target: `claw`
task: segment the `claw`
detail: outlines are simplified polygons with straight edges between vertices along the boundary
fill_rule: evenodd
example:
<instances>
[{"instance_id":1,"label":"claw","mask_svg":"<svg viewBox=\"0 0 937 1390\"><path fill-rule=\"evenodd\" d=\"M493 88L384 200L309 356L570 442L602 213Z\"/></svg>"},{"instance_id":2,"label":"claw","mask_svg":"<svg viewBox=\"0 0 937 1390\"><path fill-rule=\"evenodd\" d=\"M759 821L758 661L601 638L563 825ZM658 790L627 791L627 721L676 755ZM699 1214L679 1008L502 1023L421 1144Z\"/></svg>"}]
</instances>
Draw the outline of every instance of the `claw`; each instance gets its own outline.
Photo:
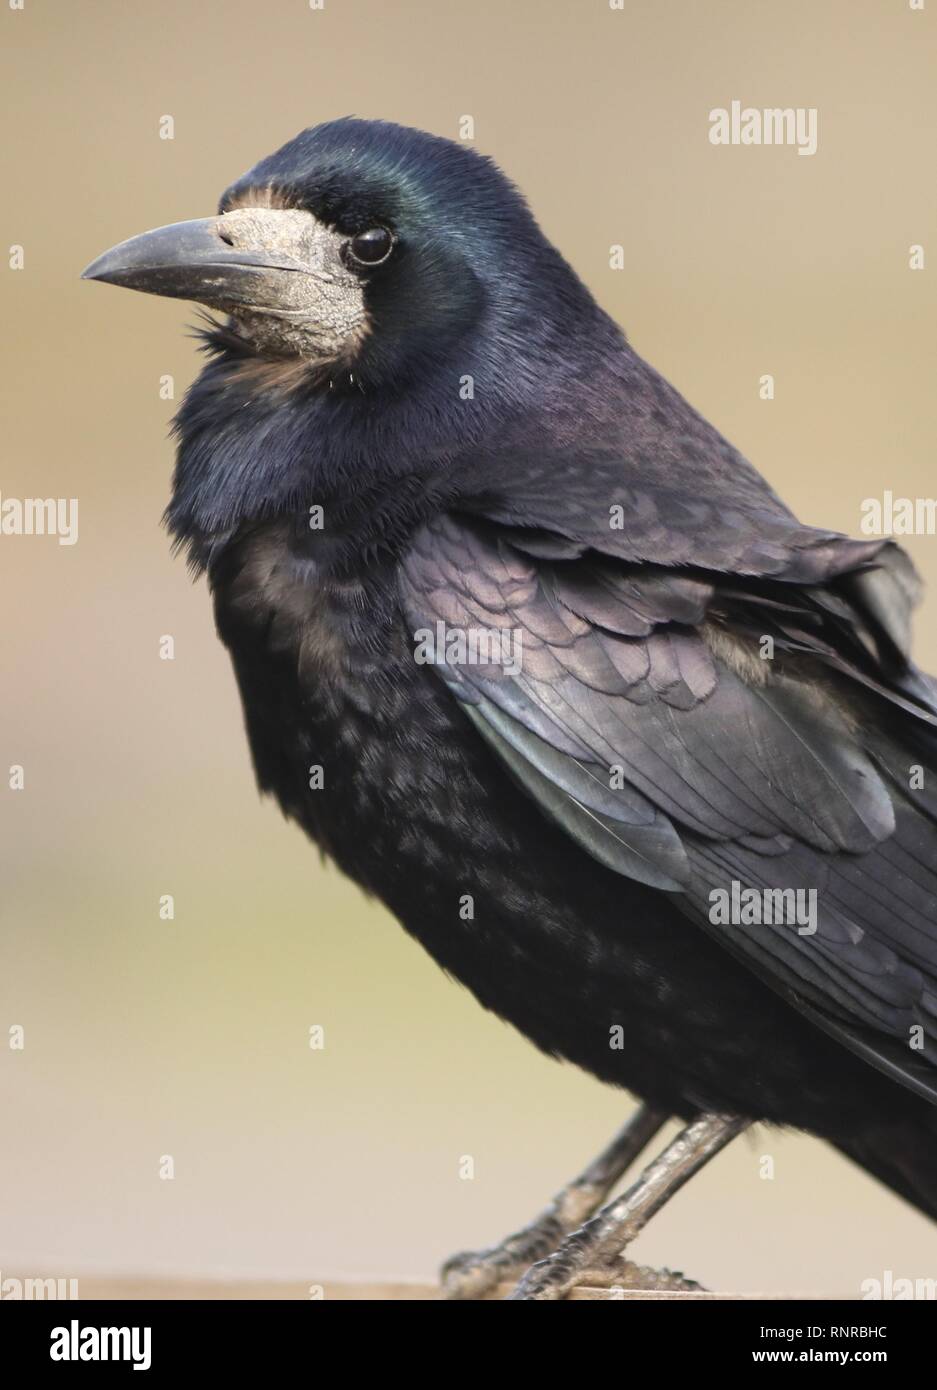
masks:
<instances>
[{"instance_id":1,"label":"claw","mask_svg":"<svg viewBox=\"0 0 937 1390\"><path fill-rule=\"evenodd\" d=\"M512 1262L501 1249L497 1248L475 1252L460 1252L448 1258L440 1269L440 1282L444 1300L482 1300L493 1292L501 1283L515 1279L521 1274L526 1266L524 1262Z\"/></svg>"}]
</instances>

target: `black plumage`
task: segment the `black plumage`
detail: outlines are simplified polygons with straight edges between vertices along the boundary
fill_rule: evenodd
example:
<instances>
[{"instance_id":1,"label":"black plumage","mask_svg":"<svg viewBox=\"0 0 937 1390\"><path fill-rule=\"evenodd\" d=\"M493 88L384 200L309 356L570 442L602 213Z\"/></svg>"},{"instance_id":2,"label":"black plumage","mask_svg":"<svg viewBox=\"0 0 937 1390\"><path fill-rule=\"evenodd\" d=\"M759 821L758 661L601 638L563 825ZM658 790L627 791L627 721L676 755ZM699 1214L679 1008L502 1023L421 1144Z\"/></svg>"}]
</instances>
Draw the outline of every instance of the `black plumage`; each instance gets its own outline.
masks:
<instances>
[{"instance_id":1,"label":"black plumage","mask_svg":"<svg viewBox=\"0 0 937 1390\"><path fill-rule=\"evenodd\" d=\"M909 614L917 586L909 561L892 542L857 541L801 524L748 463L634 352L538 227L520 196L493 164L464 147L385 123L342 120L303 133L232 186L221 209L304 209L344 242L374 226L391 230L394 250L380 266L357 265L368 329L330 360L259 348L232 303L192 291L234 315L204 331L209 360L177 417L179 453L168 525L211 584L220 635L232 654L259 782L351 878L379 897L446 970L539 1045L679 1116L711 1109L801 1127L827 1138L934 1217L937 1204L937 690L908 657ZM760 890L817 890L817 928L711 920L711 893L735 883ZM523 638L521 663L415 662L415 633L450 629ZM99 278L132 281L102 258ZM310 768L322 767L324 786L310 788Z\"/></svg>"}]
</instances>

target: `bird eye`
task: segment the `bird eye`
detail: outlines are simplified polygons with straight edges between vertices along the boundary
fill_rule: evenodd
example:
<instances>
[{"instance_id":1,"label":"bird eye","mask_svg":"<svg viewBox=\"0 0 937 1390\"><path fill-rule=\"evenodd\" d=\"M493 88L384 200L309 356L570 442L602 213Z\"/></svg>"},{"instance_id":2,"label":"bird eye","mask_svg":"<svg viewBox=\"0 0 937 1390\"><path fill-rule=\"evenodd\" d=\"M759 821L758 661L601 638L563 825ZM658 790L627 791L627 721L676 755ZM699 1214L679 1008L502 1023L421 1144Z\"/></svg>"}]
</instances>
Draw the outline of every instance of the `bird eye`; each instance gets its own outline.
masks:
<instances>
[{"instance_id":1,"label":"bird eye","mask_svg":"<svg viewBox=\"0 0 937 1390\"><path fill-rule=\"evenodd\" d=\"M370 266L378 265L387 259L393 247L394 239L390 231L385 228L377 227L358 234L347 243L348 250L353 260L363 265Z\"/></svg>"}]
</instances>

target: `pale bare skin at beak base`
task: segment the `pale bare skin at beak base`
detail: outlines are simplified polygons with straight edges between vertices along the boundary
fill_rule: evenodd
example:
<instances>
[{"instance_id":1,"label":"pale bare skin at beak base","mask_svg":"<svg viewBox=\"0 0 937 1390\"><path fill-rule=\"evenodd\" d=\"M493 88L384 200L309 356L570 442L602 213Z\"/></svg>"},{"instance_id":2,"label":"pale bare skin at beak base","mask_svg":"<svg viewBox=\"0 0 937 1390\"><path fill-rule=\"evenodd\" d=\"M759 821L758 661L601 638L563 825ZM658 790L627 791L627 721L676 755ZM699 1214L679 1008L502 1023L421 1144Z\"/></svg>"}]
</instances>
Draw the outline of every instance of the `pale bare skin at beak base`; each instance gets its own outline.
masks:
<instances>
[{"instance_id":1,"label":"pale bare skin at beak base","mask_svg":"<svg viewBox=\"0 0 937 1390\"><path fill-rule=\"evenodd\" d=\"M317 364L349 356L368 330L361 281L341 260L342 235L303 210L245 207L214 217L171 224L144 233L116 245L92 262L82 273L82 277L166 297L187 299L232 314L242 335L260 351L279 356L305 357Z\"/></svg>"}]
</instances>

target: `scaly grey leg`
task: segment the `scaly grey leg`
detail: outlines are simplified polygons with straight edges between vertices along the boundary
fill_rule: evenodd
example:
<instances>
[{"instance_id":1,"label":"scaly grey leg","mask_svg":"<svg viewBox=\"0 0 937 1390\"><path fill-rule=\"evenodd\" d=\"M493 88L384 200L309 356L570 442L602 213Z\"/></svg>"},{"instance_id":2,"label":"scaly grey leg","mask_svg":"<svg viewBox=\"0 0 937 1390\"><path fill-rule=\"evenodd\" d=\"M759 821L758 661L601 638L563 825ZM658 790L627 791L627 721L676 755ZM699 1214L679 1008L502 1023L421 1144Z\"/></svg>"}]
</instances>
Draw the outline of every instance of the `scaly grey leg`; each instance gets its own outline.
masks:
<instances>
[{"instance_id":1,"label":"scaly grey leg","mask_svg":"<svg viewBox=\"0 0 937 1390\"><path fill-rule=\"evenodd\" d=\"M497 1245L485 1250L454 1255L442 1267L441 1280L446 1299L480 1299L502 1282L516 1277L531 1264L555 1249L565 1235L578 1227L595 1212L617 1181L669 1118L666 1114L641 1106L598 1157L577 1177L559 1192L548 1207L532 1222Z\"/></svg>"},{"instance_id":2,"label":"scaly grey leg","mask_svg":"<svg viewBox=\"0 0 937 1390\"><path fill-rule=\"evenodd\" d=\"M515 1300L560 1300L585 1273L594 1284L596 1271L601 1271L609 1283L615 1283L617 1266L618 1282L622 1282L622 1252L656 1213L695 1172L747 1127L748 1121L732 1116L705 1113L685 1128L642 1173L638 1181L565 1239L554 1252L531 1267L509 1298Z\"/></svg>"}]
</instances>

